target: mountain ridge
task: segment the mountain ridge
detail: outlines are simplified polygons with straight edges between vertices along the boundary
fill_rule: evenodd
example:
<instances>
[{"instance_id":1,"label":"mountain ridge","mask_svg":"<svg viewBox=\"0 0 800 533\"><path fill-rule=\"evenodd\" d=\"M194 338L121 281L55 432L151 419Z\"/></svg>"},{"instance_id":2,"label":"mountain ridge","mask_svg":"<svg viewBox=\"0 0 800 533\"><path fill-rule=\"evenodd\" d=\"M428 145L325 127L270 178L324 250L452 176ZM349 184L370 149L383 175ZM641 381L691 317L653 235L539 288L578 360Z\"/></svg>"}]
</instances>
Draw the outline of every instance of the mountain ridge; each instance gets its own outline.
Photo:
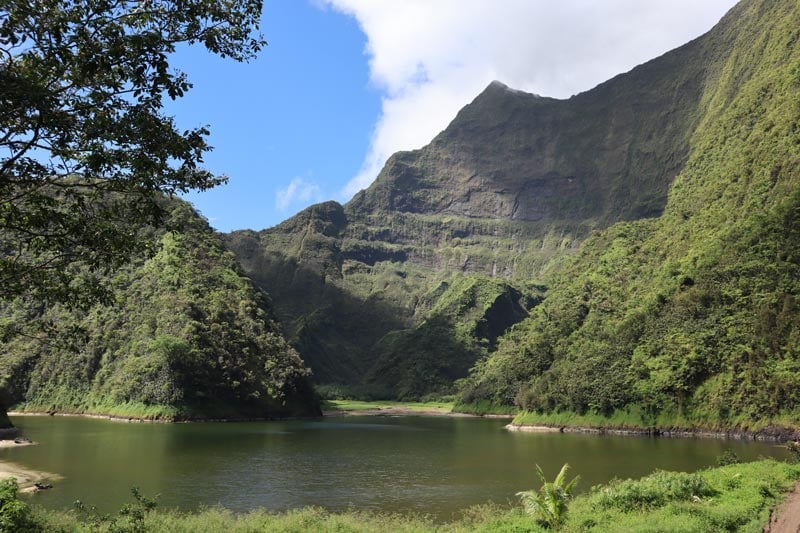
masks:
<instances>
[{"instance_id":1,"label":"mountain ridge","mask_svg":"<svg viewBox=\"0 0 800 533\"><path fill-rule=\"evenodd\" d=\"M682 46L566 100L534 96L493 82L457 115L447 128L421 149L392 155L374 183L345 204L316 204L273 229L226 236L227 242L259 285L293 291L292 301L277 293L274 300L289 337L312 364L334 368L320 381L364 384L382 375L386 393L413 397L454 392L450 363L477 364L457 386L463 404L489 403L527 408L606 412L635 405L651 414L661 410L690 413L696 391L721 390L712 383L725 373L713 364L689 378L660 364L685 364L687 355L669 351L692 341L703 347L714 334L733 360L725 335L707 329L704 316L686 312L684 298L706 298L694 268L669 267L662 273L650 259L639 257L645 244L653 257L679 264L686 262L673 254L685 248L678 236L691 240L704 231L719 235L730 206L698 209L709 202L706 192L693 201L686 193L686 178L712 149L707 135L727 119L733 131L753 121L745 117L740 125L725 118L732 106L747 99L748 81L765 75L764 62L781 69L796 50L786 21L797 19L797 7L787 1L744 0L731 9L712 30ZM473 312L436 315L437 286L460 287L461 277L479 280L488 296L493 283L506 283L505 294L520 294L518 310L495 344L464 318L492 307L487 301L473 301ZM681 220L695 210L718 219L713 229L663 222ZM642 306L619 301L626 293L626 274L639 281L630 288L645 296ZM747 323L749 313L716 297L716 313L731 313ZM678 406L663 395L670 387L655 384L658 375L680 391ZM729 391L727 397L742 406L737 416L755 416L741 397ZM427 387L409 387L412 375L432 377ZM334 372L338 360L347 360L353 370L346 376ZM717 171L728 164L720 160L708 168L720 184L726 181ZM622 319L613 314L609 302L634 314ZM354 323L371 324L369 335L360 338ZM659 337L667 321L670 338L684 338L684 344ZM299 221L305 222L302 240L296 231ZM683 213L675 220L676 205L683 205ZM601 283L596 294L583 289ZM650 338L647 351L636 343ZM447 297L469 301L463 293ZM786 47L783 57L772 48ZM640 328L656 328L646 336Z\"/></svg>"},{"instance_id":2,"label":"mountain ridge","mask_svg":"<svg viewBox=\"0 0 800 533\"><path fill-rule=\"evenodd\" d=\"M257 284L271 293L286 333L313 367L330 369L316 375L323 382L359 383L377 375L378 361L395 360L402 366L402 358L388 355L400 345L410 347L403 335L417 336L430 315L419 303L440 284L464 275L481 277L487 286L499 279L528 302L541 301L540 279L550 269L557 269L561 257L575 253L583 239L619 220L650 218L662 214L669 185L687 160L691 135L699 122L703 81L717 75L722 66L705 58L724 54L724 32L718 29L565 101L535 96L493 81L425 148L392 155L374 183L343 205L331 201L314 205L267 230L233 232L224 238ZM486 355L486 348L474 349L475 336L466 345L445 349L444 360L475 362ZM451 316L446 333L454 340L459 319ZM362 321L373 325L368 333L353 325ZM703 61L686 61L692 55L703 54ZM419 343L435 346L426 336ZM735 19L736 7L726 18ZM350 370L337 373L337 365ZM531 305L520 304L527 314Z\"/></svg>"},{"instance_id":3,"label":"mountain ridge","mask_svg":"<svg viewBox=\"0 0 800 533\"><path fill-rule=\"evenodd\" d=\"M659 218L618 223L586 240L579 253L552 280L546 301L501 342L498 350L474 369L463 390L462 402L494 402L544 412L566 411L609 415L622 410L645 426L663 419L683 426L746 427L752 423L796 426L800 420L800 378L797 297L800 292L800 235L797 229L800 212L800 30L800 6L793 2L752 0L737 5L739 16L725 30L736 36L730 54L714 83L705 88L706 113L693 134L690 158L671 188L665 212Z\"/></svg>"}]
</instances>

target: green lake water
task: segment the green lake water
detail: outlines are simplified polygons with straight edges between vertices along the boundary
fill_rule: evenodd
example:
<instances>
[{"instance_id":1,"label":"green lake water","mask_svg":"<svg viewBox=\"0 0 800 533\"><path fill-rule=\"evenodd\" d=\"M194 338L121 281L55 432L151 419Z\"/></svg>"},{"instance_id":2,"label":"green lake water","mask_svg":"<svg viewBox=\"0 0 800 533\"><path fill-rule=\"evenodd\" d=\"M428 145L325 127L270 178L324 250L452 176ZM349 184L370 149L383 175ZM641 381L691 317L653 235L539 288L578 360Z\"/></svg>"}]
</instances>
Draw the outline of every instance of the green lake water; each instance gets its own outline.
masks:
<instances>
[{"instance_id":1,"label":"green lake water","mask_svg":"<svg viewBox=\"0 0 800 533\"><path fill-rule=\"evenodd\" d=\"M745 460L764 456L787 457L784 449L774 444L718 440L621 437L552 433L511 433L502 428L508 422L497 418L350 417L317 420L252 423L144 424L69 417L11 417L14 424L38 445L0 450L0 459L63 476L52 489L30 497L45 507L69 508L77 498L108 513L130 500L130 488L137 485L148 497L160 493L159 506L190 510L220 504L237 512L258 508L281 510L312 505L334 510L357 509L427 513L446 520L465 507L491 500L503 504L516 501L515 492L540 486L533 469L539 463L550 478L568 461L574 474L580 474L582 491L616 477L639 477L658 469L693 471L714 465L719 454L730 449Z\"/></svg>"}]
</instances>

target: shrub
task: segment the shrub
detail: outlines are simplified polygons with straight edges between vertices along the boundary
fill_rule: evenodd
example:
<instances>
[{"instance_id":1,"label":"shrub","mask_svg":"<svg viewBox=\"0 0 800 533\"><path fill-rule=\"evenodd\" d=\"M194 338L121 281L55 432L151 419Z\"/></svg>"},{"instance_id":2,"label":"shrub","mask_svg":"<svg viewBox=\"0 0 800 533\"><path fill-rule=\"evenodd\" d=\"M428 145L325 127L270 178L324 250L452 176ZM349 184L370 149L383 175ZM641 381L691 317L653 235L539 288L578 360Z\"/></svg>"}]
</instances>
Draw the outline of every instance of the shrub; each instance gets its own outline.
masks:
<instances>
[{"instance_id":1,"label":"shrub","mask_svg":"<svg viewBox=\"0 0 800 533\"><path fill-rule=\"evenodd\" d=\"M84 522L94 529L106 529L115 533L143 533L147 530L145 526L145 517L157 507L156 499L144 496L138 487L133 487L131 491L134 499L134 503L126 503L120 510L117 517L100 514L94 506L88 507L79 500L74 503Z\"/></svg>"},{"instance_id":2,"label":"shrub","mask_svg":"<svg viewBox=\"0 0 800 533\"><path fill-rule=\"evenodd\" d=\"M18 485L15 478L11 478L0 481L0 532L11 531L17 532L36 531L41 530L32 519L29 506L18 498Z\"/></svg>"},{"instance_id":3,"label":"shrub","mask_svg":"<svg viewBox=\"0 0 800 533\"><path fill-rule=\"evenodd\" d=\"M612 481L606 488L602 489L601 495L598 501L600 506L606 508L615 508L625 512L659 508L672 501L692 502L699 498L713 495L717 492L698 474L676 473L659 471L649 476L638 480Z\"/></svg>"},{"instance_id":4,"label":"shrub","mask_svg":"<svg viewBox=\"0 0 800 533\"><path fill-rule=\"evenodd\" d=\"M788 450L789 450L793 457L795 462L800 462L800 441L796 441L794 442L789 442L787 445Z\"/></svg>"},{"instance_id":5,"label":"shrub","mask_svg":"<svg viewBox=\"0 0 800 533\"><path fill-rule=\"evenodd\" d=\"M725 466L733 464L738 464L742 462L736 453L730 450L726 450L718 456L716 460L717 466Z\"/></svg>"}]
</instances>

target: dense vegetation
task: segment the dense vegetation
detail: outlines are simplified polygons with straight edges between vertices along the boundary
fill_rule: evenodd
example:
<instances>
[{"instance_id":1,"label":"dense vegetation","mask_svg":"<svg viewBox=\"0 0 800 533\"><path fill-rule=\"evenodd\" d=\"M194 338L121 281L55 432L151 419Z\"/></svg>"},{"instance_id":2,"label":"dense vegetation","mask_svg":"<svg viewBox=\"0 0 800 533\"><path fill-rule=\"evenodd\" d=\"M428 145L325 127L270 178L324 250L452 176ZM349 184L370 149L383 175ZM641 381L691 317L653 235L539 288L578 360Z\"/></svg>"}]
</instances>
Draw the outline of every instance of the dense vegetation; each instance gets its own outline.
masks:
<instances>
[{"instance_id":1,"label":"dense vegetation","mask_svg":"<svg viewBox=\"0 0 800 533\"><path fill-rule=\"evenodd\" d=\"M323 391L340 390L340 397L417 399L432 393L449 394L454 380L465 376L471 366L493 348L499 336L511 325L526 317L529 309L542 298L539 286L510 282L462 269L436 271L407 259L411 247L382 242L354 241L347 236L353 229L342 207L331 202L313 206L274 228L263 232L241 231L226 236L226 241L255 283L269 292L286 335L314 372L315 381L328 385Z\"/></svg>"},{"instance_id":2,"label":"dense vegetation","mask_svg":"<svg viewBox=\"0 0 800 533\"><path fill-rule=\"evenodd\" d=\"M528 409L612 415L617 409L636 414L641 425L663 420L728 426L766 420L796 423L800 386L798 252L800 245L798 174L799 20L796 2L746 0L730 11L710 33L587 92L562 101L528 95L494 82L424 149L393 155L375 183L344 206L331 202L312 207L271 230L230 234L226 241L258 285L270 291L287 335L323 383L359 385L351 390L365 397L417 398L454 391L452 380L466 376L468 364L477 362L469 376L456 384L462 410ZM498 300L475 300L473 309L459 311L447 302L469 301L471 282L482 284L477 294L515 294L516 308L494 315Z\"/></svg>"},{"instance_id":3,"label":"dense vegetation","mask_svg":"<svg viewBox=\"0 0 800 533\"><path fill-rule=\"evenodd\" d=\"M223 237L233 259L206 226L181 207L171 215L189 230L154 234L161 247L150 260L144 255L104 281L110 282L116 305L78 310L21 299L6 304L0 327L1 366L8 402L23 402L26 408L190 416L314 411L300 352L325 397L414 400L459 395L459 409L501 412L523 409L542 415L568 412L609 420L632 420L641 425L666 424L719 426L793 425L800 417L800 84L800 8L790 0L744 0L706 35L567 101L536 97L493 82L426 148L393 156L375 183L344 206L331 202L312 206L270 230L235 232ZM69 274L77 286L96 282L98 274L74 264ZM235 258L257 287L271 296L272 308L240 273Z\"/></svg>"},{"instance_id":4,"label":"dense vegetation","mask_svg":"<svg viewBox=\"0 0 800 533\"><path fill-rule=\"evenodd\" d=\"M561 530L602 532L633 531L672 532L757 532L768 521L770 509L800 477L800 467L771 460L763 460L758 462L717 467L694 474L659 472L639 480L617 480L570 500ZM276 513L257 511L239 515L217 508L189 514L174 511L153 509L153 501L135 492L135 500L113 516L98 515L82 505L82 511L54 512L30 507L16 496L16 485L5 480L0 486L0 527L6 526L9 530L48 531L124 532L167 531L175 532L258 531L294 532L311 531L381 532L540 531L550 531L521 509L488 504L468 509L454 522L438 524L426 517L409 515L385 515L358 511L336 514L313 508Z\"/></svg>"},{"instance_id":5,"label":"dense vegetation","mask_svg":"<svg viewBox=\"0 0 800 533\"><path fill-rule=\"evenodd\" d=\"M265 43L258 31L262 6L260 1L232 0L223 4L210 0L160 1L157 9L143 9L144 3L79 0L66 2L3 2L0 8L0 190L0 305L4 306L0 329L0 356L25 360L24 375L42 351L70 353L55 347L52 329L39 347L21 342L7 350L10 338L29 325L24 322L8 325L8 316L25 321L54 320L68 328L85 319L71 316L62 321L63 308L42 309L53 305L85 310L98 302L109 302L115 290L107 285L114 272L131 260L152 252L154 243L141 232L144 226L164 227L169 220L162 196L214 187L228 180L202 168L204 154L212 148L207 144L208 126L184 129L163 111L165 99L181 98L192 86L185 72L170 64L176 48L197 45L218 56L239 61L251 60ZM90 385L78 381L75 369L83 365L92 375L97 356L63 360L65 375L62 381L58 363L32 382L51 383L39 391L36 401L66 405L78 402L77 391ZM176 386L163 382L147 385L159 392L97 397L104 405L118 407L119 397L135 402L175 396ZM4 408L10 398L0 383L0 428L11 427ZM153 368L129 381L152 379ZM11 375L4 371L0 377L4 384Z\"/></svg>"},{"instance_id":6,"label":"dense vegetation","mask_svg":"<svg viewBox=\"0 0 800 533\"><path fill-rule=\"evenodd\" d=\"M132 227L163 223L160 195L207 189L227 180L202 168L204 154L211 149L206 142L208 127L183 129L163 110L165 99L180 99L192 86L186 74L170 62L177 48L195 45L221 57L241 61L252 59L265 43L258 31L262 5L260 1L232 0L224 4L208 0L160 1L157 9L145 9L138 2L110 2L106 0L75 0L67 2L5 1L0 6L0 132L0 300L23 295L84 306L108 295L100 277L87 276L81 266L108 274L149 243L133 234Z\"/></svg>"},{"instance_id":7,"label":"dense vegetation","mask_svg":"<svg viewBox=\"0 0 800 533\"><path fill-rule=\"evenodd\" d=\"M733 426L768 420L795 426L800 418L800 201L800 9L795 1L744 1L706 39L717 46L723 43L730 49L717 80L705 86L700 124L692 136L689 162L673 184L664 214L658 218L619 224L590 237L563 269L551 275L547 300L502 340L496 353L476 366L462 394L465 403L483 400L546 412L565 410L610 415L616 410L636 409L645 423L665 415L692 423Z\"/></svg>"},{"instance_id":8,"label":"dense vegetation","mask_svg":"<svg viewBox=\"0 0 800 533\"><path fill-rule=\"evenodd\" d=\"M168 208L170 226L182 228L179 232L158 232L153 236L160 246L151 258L140 257L126 265L103 282L112 288L113 303L80 310L57 305L46 307L38 301L19 299L5 305L0 323L0 375L7 402L25 410L82 412L165 418L224 417L262 417L315 414L319 411L307 380L308 372L296 352L288 346L271 317L265 296L242 274L236 262L202 218L187 203L171 201Z\"/></svg>"}]
</instances>

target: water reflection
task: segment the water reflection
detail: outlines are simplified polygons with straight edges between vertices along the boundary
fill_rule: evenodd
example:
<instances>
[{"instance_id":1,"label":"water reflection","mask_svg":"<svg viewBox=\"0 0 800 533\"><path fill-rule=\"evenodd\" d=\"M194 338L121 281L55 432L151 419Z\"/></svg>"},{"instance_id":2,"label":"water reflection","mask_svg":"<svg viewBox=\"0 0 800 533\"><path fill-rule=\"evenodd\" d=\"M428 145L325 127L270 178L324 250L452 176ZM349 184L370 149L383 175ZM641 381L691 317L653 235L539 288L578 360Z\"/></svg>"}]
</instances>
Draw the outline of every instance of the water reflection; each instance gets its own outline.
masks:
<instances>
[{"instance_id":1,"label":"water reflection","mask_svg":"<svg viewBox=\"0 0 800 533\"><path fill-rule=\"evenodd\" d=\"M661 439L550 433L511 433L501 429L505 421L493 419L400 417L353 417L322 420L254 423L162 424L129 424L90 419L58 417L17 417L12 421L40 445L0 451L0 458L65 476L53 490L35 495L40 504L58 508L69 507L76 498L110 513L129 500L130 487L137 485L148 495L161 494L160 505L188 509L219 504L239 512L259 507L279 510L317 504L335 511L350 508L420 512L446 518L462 508L491 500L501 503L514 500L514 493L538 485L533 465L540 464L548 476L553 477L565 461L582 477L582 491L615 477L638 477L659 469L690 471L712 465L723 450L731 450L744 459L754 459L762 455L784 457L785 450L765 443L692 439Z\"/></svg>"}]
</instances>

